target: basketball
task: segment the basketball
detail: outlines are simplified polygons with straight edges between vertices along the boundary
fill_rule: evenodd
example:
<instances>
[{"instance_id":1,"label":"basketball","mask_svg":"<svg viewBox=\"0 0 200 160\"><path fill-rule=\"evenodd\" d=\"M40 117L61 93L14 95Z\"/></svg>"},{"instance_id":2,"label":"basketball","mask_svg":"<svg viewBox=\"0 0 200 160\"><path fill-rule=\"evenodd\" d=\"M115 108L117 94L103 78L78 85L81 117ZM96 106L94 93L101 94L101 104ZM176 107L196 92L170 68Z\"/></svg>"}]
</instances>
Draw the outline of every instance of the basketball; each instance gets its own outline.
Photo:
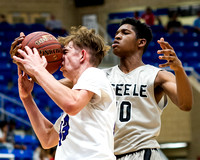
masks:
<instances>
[{"instance_id":1,"label":"basketball","mask_svg":"<svg viewBox=\"0 0 200 160\"><path fill-rule=\"evenodd\" d=\"M22 42L22 48L23 50L25 46L29 46L31 49L36 48L39 52L40 56L45 56L47 63L46 70L47 68L48 72L52 74L58 70L61 64L62 60L62 56L63 54L61 45L54 36L49 33L41 31L37 31L39 32L35 32L28 34Z\"/></svg>"}]
</instances>

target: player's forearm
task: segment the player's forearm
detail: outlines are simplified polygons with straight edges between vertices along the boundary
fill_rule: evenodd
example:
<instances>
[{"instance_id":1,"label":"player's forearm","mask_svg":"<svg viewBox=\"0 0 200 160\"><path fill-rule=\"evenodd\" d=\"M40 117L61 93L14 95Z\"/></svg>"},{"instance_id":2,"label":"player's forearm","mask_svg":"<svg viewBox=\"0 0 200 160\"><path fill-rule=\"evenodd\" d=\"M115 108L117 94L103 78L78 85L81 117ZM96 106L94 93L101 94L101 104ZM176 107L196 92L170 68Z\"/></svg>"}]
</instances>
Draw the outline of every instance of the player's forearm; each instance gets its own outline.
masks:
<instances>
[{"instance_id":1,"label":"player's forearm","mask_svg":"<svg viewBox=\"0 0 200 160\"><path fill-rule=\"evenodd\" d=\"M36 71L36 73L34 75L41 86L54 102L64 111L69 114L74 113L72 112L77 111L77 108L81 107L81 103L79 103L79 91L75 90L72 90L66 86L63 85L50 74L49 74L47 70L39 70L41 71Z\"/></svg>"},{"instance_id":2,"label":"player's forearm","mask_svg":"<svg viewBox=\"0 0 200 160\"><path fill-rule=\"evenodd\" d=\"M178 102L180 109L187 111L191 110L193 103L193 99L192 88L189 81L187 76L184 70L184 68L180 68L179 70L175 71L176 78L177 90Z\"/></svg>"},{"instance_id":3,"label":"player's forearm","mask_svg":"<svg viewBox=\"0 0 200 160\"><path fill-rule=\"evenodd\" d=\"M43 116L43 115L38 108L33 99L31 95L26 98L23 98L22 101L29 118L32 126L42 146L45 146L46 149L48 145L49 146L50 146L50 142L51 138L50 136L53 128L53 124ZM57 144L56 142L55 145ZM52 143L51 146L52 148Z\"/></svg>"}]
</instances>

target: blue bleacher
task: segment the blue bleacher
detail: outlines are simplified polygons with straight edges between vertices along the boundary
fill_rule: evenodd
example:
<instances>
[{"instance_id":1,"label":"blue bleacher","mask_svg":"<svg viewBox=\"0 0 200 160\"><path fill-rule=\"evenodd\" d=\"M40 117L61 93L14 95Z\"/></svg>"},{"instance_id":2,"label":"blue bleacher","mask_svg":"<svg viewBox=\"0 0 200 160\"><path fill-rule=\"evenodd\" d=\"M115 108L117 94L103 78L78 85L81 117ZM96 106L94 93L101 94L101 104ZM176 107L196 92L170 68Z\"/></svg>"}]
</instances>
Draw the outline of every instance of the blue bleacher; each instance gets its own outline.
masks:
<instances>
[{"instance_id":1,"label":"blue bleacher","mask_svg":"<svg viewBox=\"0 0 200 160\"><path fill-rule=\"evenodd\" d=\"M31 32L40 31L46 31L46 29L44 25L39 23L33 23L35 24L31 24L29 25L30 29Z\"/></svg>"},{"instance_id":2,"label":"blue bleacher","mask_svg":"<svg viewBox=\"0 0 200 160\"><path fill-rule=\"evenodd\" d=\"M25 32L25 33L29 32L30 33L31 32L30 27L30 26L24 23L17 23L13 25L13 30L16 32Z\"/></svg>"},{"instance_id":3,"label":"blue bleacher","mask_svg":"<svg viewBox=\"0 0 200 160\"><path fill-rule=\"evenodd\" d=\"M32 160L33 156L33 150L30 150L26 149L28 150L15 149L11 152L15 155L15 160Z\"/></svg>"},{"instance_id":4,"label":"blue bleacher","mask_svg":"<svg viewBox=\"0 0 200 160\"><path fill-rule=\"evenodd\" d=\"M109 20L120 19L128 17L133 17L133 12L120 12L118 13L111 13L107 16L109 16Z\"/></svg>"},{"instance_id":5,"label":"blue bleacher","mask_svg":"<svg viewBox=\"0 0 200 160\"><path fill-rule=\"evenodd\" d=\"M0 23L0 31L12 31L14 27L12 27L14 26L8 23Z\"/></svg>"},{"instance_id":6,"label":"blue bleacher","mask_svg":"<svg viewBox=\"0 0 200 160\"><path fill-rule=\"evenodd\" d=\"M111 38L113 39L115 36L116 32L119 27L119 23L113 23L108 25L107 26L107 31Z\"/></svg>"},{"instance_id":7,"label":"blue bleacher","mask_svg":"<svg viewBox=\"0 0 200 160\"><path fill-rule=\"evenodd\" d=\"M161 8L157 9L153 11L154 15L159 16L164 15L168 15L169 11L169 9L167 8Z\"/></svg>"}]
</instances>

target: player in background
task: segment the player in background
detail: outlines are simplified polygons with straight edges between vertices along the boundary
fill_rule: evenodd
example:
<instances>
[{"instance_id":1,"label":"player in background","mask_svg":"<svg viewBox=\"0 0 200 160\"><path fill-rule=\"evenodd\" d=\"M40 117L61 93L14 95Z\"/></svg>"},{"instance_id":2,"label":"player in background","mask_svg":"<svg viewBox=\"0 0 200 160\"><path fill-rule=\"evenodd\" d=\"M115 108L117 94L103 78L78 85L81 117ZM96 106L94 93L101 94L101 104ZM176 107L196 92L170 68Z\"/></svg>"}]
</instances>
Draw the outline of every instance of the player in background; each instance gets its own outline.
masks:
<instances>
[{"instance_id":1,"label":"player in background","mask_svg":"<svg viewBox=\"0 0 200 160\"><path fill-rule=\"evenodd\" d=\"M166 63L159 65L159 68L149 65L143 64L142 57L149 44L152 39L152 32L149 26L133 18L127 18L122 20L121 24L116 33L114 42L112 46L114 54L120 58L120 64L104 70L115 91L117 103L118 114L115 129L115 154L119 160L160 160L161 158L158 151L159 145L155 138L160 134L161 122L161 114L167 103L167 96L171 99L174 104L184 111L190 111L192 107L193 102L192 89L181 62L178 58L173 48L162 37L158 42L161 48L162 49L157 51L160 60L166 60ZM169 67L174 71L175 75L163 69L161 69L162 67Z\"/></svg>"},{"instance_id":2,"label":"player in background","mask_svg":"<svg viewBox=\"0 0 200 160\"><path fill-rule=\"evenodd\" d=\"M20 66L18 66L18 80L19 94L31 122L33 128L43 148L48 149L57 145L57 148L55 158L57 160L84 160L114 160L114 141L113 130L116 117L116 104L115 95L111 85L106 77L105 73L101 70L97 68L110 47L106 45L102 38L93 30L89 30L85 27L78 28L72 28L70 36L65 37L61 37L57 40L64 46L63 49L64 52L62 66L60 70L63 72L63 76L70 79L73 83L73 88L71 89L63 85L57 80L45 69L47 62L44 56L41 58L36 48L31 49L26 46L24 51L20 49L17 50L23 58L13 56L13 59L19 64L23 65L27 73L21 71ZM35 77L37 81L49 96L64 112L54 125L47 119L44 116L40 111L31 94L34 86L34 82L28 78L27 74Z\"/></svg>"}]
</instances>

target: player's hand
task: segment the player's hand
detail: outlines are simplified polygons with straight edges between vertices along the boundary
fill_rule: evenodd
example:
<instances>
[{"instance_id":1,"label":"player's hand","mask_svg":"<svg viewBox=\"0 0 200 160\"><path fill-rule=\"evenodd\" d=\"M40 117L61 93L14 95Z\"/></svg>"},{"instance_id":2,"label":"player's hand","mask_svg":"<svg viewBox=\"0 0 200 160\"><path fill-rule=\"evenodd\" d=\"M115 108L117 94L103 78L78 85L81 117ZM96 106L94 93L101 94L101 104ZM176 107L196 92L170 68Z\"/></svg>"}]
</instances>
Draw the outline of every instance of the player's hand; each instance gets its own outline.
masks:
<instances>
[{"instance_id":1,"label":"player's hand","mask_svg":"<svg viewBox=\"0 0 200 160\"><path fill-rule=\"evenodd\" d=\"M31 78L29 79L27 74L21 70L19 66L18 67L18 85L19 95L21 99L26 98L30 95L31 95L31 93L33 89L34 83L32 79Z\"/></svg>"},{"instance_id":2,"label":"player's hand","mask_svg":"<svg viewBox=\"0 0 200 160\"><path fill-rule=\"evenodd\" d=\"M46 68L47 64L47 60L46 60L45 56L40 57L38 50L35 48L31 49L27 46L25 46L25 51L24 51L20 49L18 49L18 53L19 53L21 57L13 56L13 58L17 63L21 63L25 69L25 70L30 76L34 76L35 71L39 70L43 68Z\"/></svg>"},{"instance_id":3,"label":"player's hand","mask_svg":"<svg viewBox=\"0 0 200 160\"><path fill-rule=\"evenodd\" d=\"M164 41L164 38L161 38L161 39L157 41L159 43L162 50L158 50L157 52L158 54L162 54L164 55L160 55L159 58L159 59L164 60L168 61L167 62L163 64L160 64L159 67L169 67L173 70L175 71L178 70L183 67L181 62L177 56L173 48L168 42Z\"/></svg>"},{"instance_id":4,"label":"player's hand","mask_svg":"<svg viewBox=\"0 0 200 160\"><path fill-rule=\"evenodd\" d=\"M22 32L21 32L19 37L18 37L13 41L11 45L10 52L11 57L12 59L15 54L17 57L18 53L17 50L20 49L21 49L22 45L23 44L21 44L25 37L24 33ZM15 63L16 63L14 60L12 61Z\"/></svg>"}]
</instances>

